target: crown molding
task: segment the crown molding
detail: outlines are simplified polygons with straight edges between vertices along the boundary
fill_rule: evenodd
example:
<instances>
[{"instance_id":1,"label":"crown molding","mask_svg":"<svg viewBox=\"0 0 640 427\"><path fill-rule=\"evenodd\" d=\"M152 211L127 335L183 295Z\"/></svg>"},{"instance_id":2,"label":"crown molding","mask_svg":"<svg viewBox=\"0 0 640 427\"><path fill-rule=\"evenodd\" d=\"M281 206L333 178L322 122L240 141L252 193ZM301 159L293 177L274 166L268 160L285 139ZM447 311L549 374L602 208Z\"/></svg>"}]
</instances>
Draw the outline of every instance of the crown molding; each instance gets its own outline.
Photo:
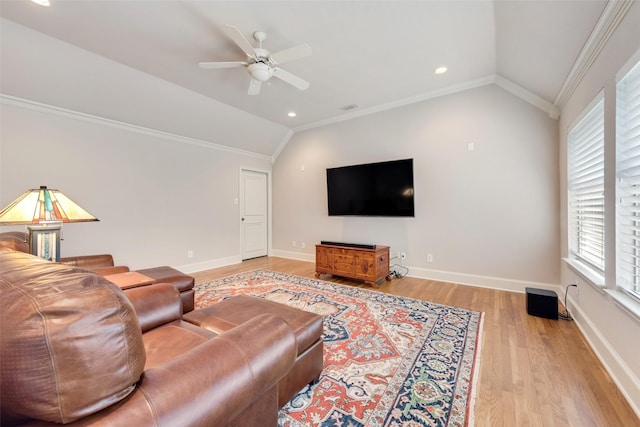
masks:
<instances>
[{"instance_id":1,"label":"crown molding","mask_svg":"<svg viewBox=\"0 0 640 427\"><path fill-rule=\"evenodd\" d=\"M288 129L287 133L285 135L271 157L272 163L276 163L275 162L282 151L284 149L291 138L293 136L294 132L292 129Z\"/></svg>"},{"instance_id":2,"label":"crown molding","mask_svg":"<svg viewBox=\"0 0 640 427\"><path fill-rule=\"evenodd\" d=\"M500 87L547 113L552 119L557 120L559 117L559 109L550 102L527 90L513 82L499 75L495 75L494 83Z\"/></svg>"},{"instance_id":3,"label":"crown molding","mask_svg":"<svg viewBox=\"0 0 640 427\"><path fill-rule=\"evenodd\" d=\"M434 91L421 94L391 102L355 111L297 127L293 129L296 133L300 131L308 130L325 126L377 113L420 102L464 91L487 85L494 82L494 76L492 75Z\"/></svg>"},{"instance_id":4,"label":"crown molding","mask_svg":"<svg viewBox=\"0 0 640 427\"><path fill-rule=\"evenodd\" d=\"M0 93L0 104L2 104L48 114L60 116L81 121L124 130L136 133L201 147L256 158L263 160L272 161L272 156L270 156L235 148L213 142L171 133L102 117L67 109L9 95Z\"/></svg>"},{"instance_id":5,"label":"crown molding","mask_svg":"<svg viewBox=\"0 0 640 427\"><path fill-rule=\"evenodd\" d=\"M492 84L496 85L545 112L553 119L559 118L559 110L556 106L509 80L499 75L491 75L485 77L449 87L384 104L352 112L301 126L293 129L289 129L272 155L270 156L239 149L208 141L166 132L71 110L13 96L0 93L0 103L26 109L88 122L179 142L256 158L274 163L295 133L325 126L393 109L408 105L457 93Z\"/></svg>"},{"instance_id":6,"label":"crown molding","mask_svg":"<svg viewBox=\"0 0 640 427\"><path fill-rule=\"evenodd\" d=\"M558 119L559 115L559 109L555 107L552 103L536 95L513 82L499 75L494 74L486 77L447 87L442 89L387 103L337 116L297 127L293 129L294 133L321 127L389 110L408 105L445 96L484 86L491 84L495 84L545 112L553 119Z\"/></svg>"},{"instance_id":7,"label":"crown molding","mask_svg":"<svg viewBox=\"0 0 640 427\"><path fill-rule=\"evenodd\" d=\"M553 104L559 111L564 106L582 80L589 69L634 2L634 0L610 0L607 3L599 19L576 60L556 98Z\"/></svg>"}]
</instances>

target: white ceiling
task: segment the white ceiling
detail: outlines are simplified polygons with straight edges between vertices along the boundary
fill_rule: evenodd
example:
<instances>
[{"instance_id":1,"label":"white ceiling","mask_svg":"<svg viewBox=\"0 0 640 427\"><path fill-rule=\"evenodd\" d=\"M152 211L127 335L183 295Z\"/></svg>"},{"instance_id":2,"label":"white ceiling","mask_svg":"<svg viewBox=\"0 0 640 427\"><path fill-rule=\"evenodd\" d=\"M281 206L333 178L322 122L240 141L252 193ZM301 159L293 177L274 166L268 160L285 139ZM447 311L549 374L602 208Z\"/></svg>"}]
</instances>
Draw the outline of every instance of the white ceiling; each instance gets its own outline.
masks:
<instances>
[{"instance_id":1,"label":"white ceiling","mask_svg":"<svg viewBox=\"0 0 640 427\"><path fill-rule=\"evenodd\" d=\"M359 111L378 108L411 99L424 97L488 78L503 79L553 104L577 58L606 6L604 0L554 1L398 1L171 1L149 0L145 1L51 0L51 7L42 7L25 0L0 0L0 16L109 59L165 80L283 127L295 130L312 127L347 114L340 108L357 103ZM199 61L241 61L245 55L221 30L225 23L237 26L250 41L254 30L266 31L265 47L273 52L305 42L313 48L313 56L285 64L283 68L310 82L310 88L302 92L275 78L256 96L247 95L249 76L244 69L205 70L198 67ZM439 77L432 71L442 64L450 70ZM288 111L295 111L298 117L288 118Z\"/></svg>"}]
</instances>

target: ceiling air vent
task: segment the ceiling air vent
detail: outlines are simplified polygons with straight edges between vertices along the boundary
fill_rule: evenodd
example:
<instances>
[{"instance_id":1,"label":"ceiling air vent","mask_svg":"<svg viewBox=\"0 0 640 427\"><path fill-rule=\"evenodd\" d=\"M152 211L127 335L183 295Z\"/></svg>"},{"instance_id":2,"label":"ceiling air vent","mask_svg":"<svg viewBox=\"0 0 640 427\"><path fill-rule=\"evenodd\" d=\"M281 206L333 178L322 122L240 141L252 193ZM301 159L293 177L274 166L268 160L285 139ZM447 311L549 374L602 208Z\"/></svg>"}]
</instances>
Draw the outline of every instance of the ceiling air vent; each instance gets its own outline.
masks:
<instances>
[{"instance_id":1,"label":"ceiling air vent","mask_svg":"<svg viewBox=\"0 0 640 427\"><path fill-rule=\"evenodd\" d=\"M345 111L349 111L354 110L360 107L356 104L349 104L351 105L347 105L340 108L340 110Z\"/></svg>"}]
</instances>

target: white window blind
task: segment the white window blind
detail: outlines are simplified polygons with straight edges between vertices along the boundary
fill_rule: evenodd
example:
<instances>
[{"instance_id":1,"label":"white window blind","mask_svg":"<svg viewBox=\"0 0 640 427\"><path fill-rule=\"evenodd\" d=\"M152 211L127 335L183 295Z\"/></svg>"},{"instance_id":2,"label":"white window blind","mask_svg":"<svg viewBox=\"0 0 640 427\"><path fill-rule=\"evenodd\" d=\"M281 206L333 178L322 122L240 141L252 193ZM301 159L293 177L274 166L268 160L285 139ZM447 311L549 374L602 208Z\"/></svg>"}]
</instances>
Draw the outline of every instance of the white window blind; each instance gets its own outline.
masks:
<instances>
[{"instance_id":1,"label":"white window blind","mask_svg":"<svg viewBox=\"0 0 640 427\"><path fill-rule=\"evenodd\" d=\"M617 284L636 298L640 298L640 143L640 63L638 63L618 82L616 90L616 178L617 183L616 190L617 205L616 214L616 247Z\"/></svg>"},{"instance_id":2,"label":"white window blind","mask_svg":"<svg viewBox=\"0 0 640 427\"><path fill-rule=\"evenodd\" d=\"M604 146L604 99L600 100L579 122L568 134L568 188L569 220L569 249L570 257L579 261L600 275L604 277Z\"/></svg>"}]
</instances>

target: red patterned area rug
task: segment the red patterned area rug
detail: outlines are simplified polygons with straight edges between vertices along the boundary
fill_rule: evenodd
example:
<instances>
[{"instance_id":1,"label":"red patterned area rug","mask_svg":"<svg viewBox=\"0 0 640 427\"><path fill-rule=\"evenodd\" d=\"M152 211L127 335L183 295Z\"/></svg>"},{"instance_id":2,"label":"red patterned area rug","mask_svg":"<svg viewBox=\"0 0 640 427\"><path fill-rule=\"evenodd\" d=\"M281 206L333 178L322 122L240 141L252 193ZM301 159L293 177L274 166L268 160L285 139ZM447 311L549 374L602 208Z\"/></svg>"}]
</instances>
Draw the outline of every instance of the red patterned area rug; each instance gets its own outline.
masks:
<instances>
[{"instance_id":1,"label":"red patterned area rug","mask_svg":"<svg viewBox=\"0 0 640 427\"><path fill-rule=\"evenodd\" d=\"M280 411L279 427L328 426L350 427L369 426L415 427L420 426L473 426L474 385L478 374L483 313L328 282L264 270L254 270L196 286L196 308L204 307L238 294L248 294L324 315L324 369L318 384L304 388Z\"/></svg>"}]
</instances>

